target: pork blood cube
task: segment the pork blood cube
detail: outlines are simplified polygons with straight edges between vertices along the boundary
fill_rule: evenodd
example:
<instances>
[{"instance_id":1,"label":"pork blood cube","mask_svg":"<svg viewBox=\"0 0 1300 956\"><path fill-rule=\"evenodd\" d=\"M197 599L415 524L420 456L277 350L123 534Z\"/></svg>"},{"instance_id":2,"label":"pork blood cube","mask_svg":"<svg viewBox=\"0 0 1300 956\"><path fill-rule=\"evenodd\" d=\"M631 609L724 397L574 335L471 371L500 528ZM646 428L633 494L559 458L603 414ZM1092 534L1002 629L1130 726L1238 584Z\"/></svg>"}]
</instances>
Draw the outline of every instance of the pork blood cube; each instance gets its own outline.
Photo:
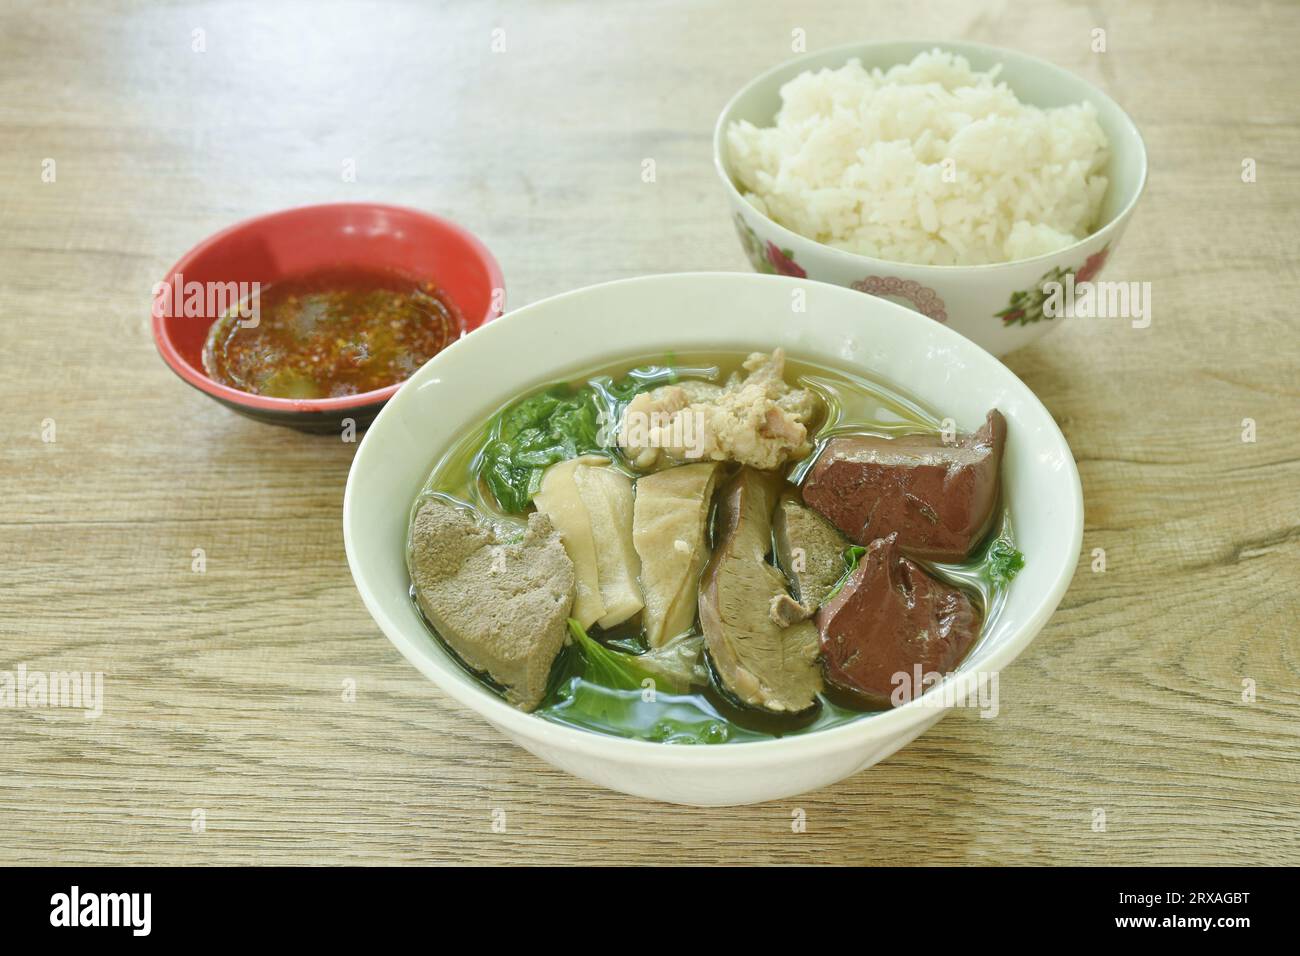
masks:
<instances>
[{"instance_id":1,"label":"pork blood cube","mask_svg":"<svg viewBox=\"0 0 1300 956\"><path fill-rule=\"evenodd\" d=\"M948 673L961 661L979 633L982 615L964 592L934 578L900 553L896 533L872 542L839 592L821 606L816 616L826 681L882 706L903 702L891 700L895 687L910 687L917 696L926 688L914 686L917 669L923 675Z\"/></svg>"},{"instance_id":2,"label":"pork blood cube","mask_svg":"<svg viewBox=\"0 0 1300 956\"><path fill-rule=\"evenodd\" d=\"M975 433L958 437L954 443L944 443L940 435L921 434L890 438L862 435L829 439L803 484L802 499L860 546L897 531L899 546L910 555L931 561L954 562L966 559L991 526L999 495L999 475L1006 435L1006 421L996 409L989 412L985 424Z\"/></svg>"}]
</instances>

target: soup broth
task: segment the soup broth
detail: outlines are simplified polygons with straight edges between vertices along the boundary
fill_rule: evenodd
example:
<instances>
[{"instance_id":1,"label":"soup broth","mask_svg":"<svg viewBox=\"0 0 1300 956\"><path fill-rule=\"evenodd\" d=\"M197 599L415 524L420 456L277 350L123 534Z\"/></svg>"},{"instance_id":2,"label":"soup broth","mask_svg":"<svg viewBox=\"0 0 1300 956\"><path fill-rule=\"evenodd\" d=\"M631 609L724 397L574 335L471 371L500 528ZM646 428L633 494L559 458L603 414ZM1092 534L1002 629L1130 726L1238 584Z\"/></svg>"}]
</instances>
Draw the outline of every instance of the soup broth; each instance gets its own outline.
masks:
<instances>
[{"instance_id":1,"label":"soup broth","mask_svg":"<svg viewBox=\"0 0 1300 956\"><path fill-rule=\"evenodd\" d=\"M590 678L584 657L575 644L563 648L553 667L544 699L533 712L548 721L611 736L680 744L710 744L764 740L812 732L871 717L880 706L828 685L810 709L795 714L775 713L741 704L721 683L708 653L703 656L709 672L708 682L682 693L612 686ZM784 469L790 490L802 481L829 439L846 435L898 436L940 433L942 417L891 386L863 375L794 359L785 360L785 381L815 393L825 410L812 430L813 452ZM1006 503L1001 502L991 529L963 563L919 562L933 577L963 591L981 613L980 637L996 623L1007 589L1006 555L1015 551ZM626 403L627 388L620 388L630 370L639 369L640 386L695 380L721 382L739 369L747 354L737 351L692 353L642 358L584 372L568 380L574 387L596 382L614 417ZM498 525L523 528L522 516L503 512L479 473L485 446L492 437L493 421L461 436L435 465L411 514L430 496L443 497L470 507ZM589 636L611 650L642 654L648 647L638 617L605 631L594 627ZM613 453L613 465L634 479L641 474L622 456ZM443 645L467 671L498 693L500 689L469 668L443 640ZM711 539L717 536L716 513L709 518ZM692 635L701 634L698 613ZM431 634L441 638L425 616Z\"/></svg>"}]
</instances>

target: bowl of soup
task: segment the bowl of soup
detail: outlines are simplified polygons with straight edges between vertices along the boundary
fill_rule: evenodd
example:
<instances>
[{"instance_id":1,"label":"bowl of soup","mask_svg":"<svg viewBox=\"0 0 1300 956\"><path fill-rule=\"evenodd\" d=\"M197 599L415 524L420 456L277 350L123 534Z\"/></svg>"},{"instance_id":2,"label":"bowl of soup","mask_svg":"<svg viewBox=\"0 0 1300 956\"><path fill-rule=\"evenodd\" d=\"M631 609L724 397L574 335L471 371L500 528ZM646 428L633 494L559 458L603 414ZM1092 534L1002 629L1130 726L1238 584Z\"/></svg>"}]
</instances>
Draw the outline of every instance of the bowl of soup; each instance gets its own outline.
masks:
<instances>
[{"instance_id":1,"label":"bowl of soup","mask_svg":"<svg viewBox=\"0 0 1300 956\"><path fill-rule=\"evenodd\" d=\"M626 280L572 292L525 307L443 350L418 371L381 412L357 451L344 496L344 534L349 563L363 601L386 637L447 695L448 721L485 718L519 746L584 779L623 792L676 803L723 806L777 799L828 785L889 756L958 705L995 717L1004 669L1047 622L1072 578L1082 534L1082 495L1072 455L1050 413L1003 364L958 334L900 306L838 287L776 275L687 274Z\"/></svg>"},{"instance_id":2,"label":"bowl of soup","mask_svg":"<svg viewBox=\"0 0 1300 956\"><path fill-rule=\"evenodd\" d=\"M490 251L464 227L424 211L373 203L339 203L296 208L253 218L216 233L186 253L153 288L152 330L161 357L182 380L232 410L261 421L319 432L366 427L403 381L448 345L500 314L505 301L502 273Z\"/></svg>"}]
</instances>

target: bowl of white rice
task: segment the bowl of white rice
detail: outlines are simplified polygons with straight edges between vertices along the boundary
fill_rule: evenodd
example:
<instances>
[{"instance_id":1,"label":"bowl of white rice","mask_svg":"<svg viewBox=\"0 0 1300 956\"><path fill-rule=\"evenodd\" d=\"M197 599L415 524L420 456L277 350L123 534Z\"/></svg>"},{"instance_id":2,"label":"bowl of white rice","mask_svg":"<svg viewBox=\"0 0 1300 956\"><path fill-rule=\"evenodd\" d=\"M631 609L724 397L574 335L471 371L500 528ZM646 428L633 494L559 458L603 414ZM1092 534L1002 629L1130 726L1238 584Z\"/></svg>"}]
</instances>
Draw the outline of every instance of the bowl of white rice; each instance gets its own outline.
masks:
<instances>
[{"instance_id":1,"label":"bowl of white rice","mask_svg":"<svg viewBox=\"0 0 1300 956\"><path fill-rule=\"evenodd\" d=\"M1022 346L1064 321L1065 290L1093 282L1112 253L1144 189L1147 172L1146 148L1134 123L1109 97L1071 73L1025 54L969 43L892 42L854 45L801 56L764 73L736 94L720 115L714 134L715 163L727 193L736 230L754 269L827 282L891 299L951 326L997 356Z\"/></svg>"}]
</instances>

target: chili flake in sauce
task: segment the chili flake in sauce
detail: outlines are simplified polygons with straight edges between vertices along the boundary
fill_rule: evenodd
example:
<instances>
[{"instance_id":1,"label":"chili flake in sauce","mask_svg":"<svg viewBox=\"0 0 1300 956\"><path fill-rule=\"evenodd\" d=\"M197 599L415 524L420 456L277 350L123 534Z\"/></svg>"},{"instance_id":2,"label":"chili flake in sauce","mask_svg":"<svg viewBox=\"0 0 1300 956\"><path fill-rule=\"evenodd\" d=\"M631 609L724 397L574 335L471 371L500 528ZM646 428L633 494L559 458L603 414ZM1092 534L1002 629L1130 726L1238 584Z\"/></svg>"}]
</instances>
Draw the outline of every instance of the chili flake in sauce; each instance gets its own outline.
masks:
<instances>
[{"instance_id":1,"label":"chili flake in sauce","mask_svg":"<svg viewBox=\"0 0 1300 956\"><path fill-rule=\"evenodd\" d=\"M238 310L232 310L212 325L203 350L204 369L214 380L249 393L274 397L308 399L353 395L393 385L405 379L462 334L463 325L458 308L433 285L382 273L336 271L278 282L260 292L257 325L244 328Z\"/></svg>"}]
</instances>

